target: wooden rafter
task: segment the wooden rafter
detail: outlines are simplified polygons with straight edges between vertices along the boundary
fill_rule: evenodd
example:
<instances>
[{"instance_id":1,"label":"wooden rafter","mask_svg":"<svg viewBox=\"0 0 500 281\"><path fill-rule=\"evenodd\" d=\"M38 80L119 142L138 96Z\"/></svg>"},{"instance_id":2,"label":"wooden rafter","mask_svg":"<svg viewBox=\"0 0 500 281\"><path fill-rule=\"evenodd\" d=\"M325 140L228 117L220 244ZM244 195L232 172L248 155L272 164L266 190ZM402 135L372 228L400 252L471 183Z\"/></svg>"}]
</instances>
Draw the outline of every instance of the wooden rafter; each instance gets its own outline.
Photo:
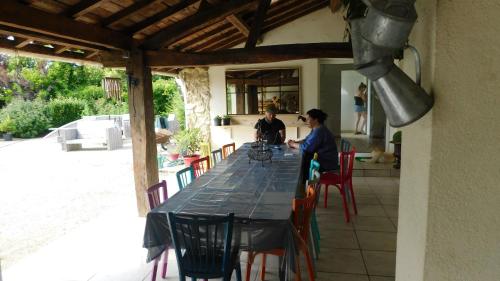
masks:
<instances>
[{"instance_id":1,"label":"wooden rafter","mask_svg":"<svg viewBox=\"0 0 500 281\"><path fill-rule=\"evenodd\" d=\"M134 34L152 25L173 15L183 10L192 5L196 4L200 0L186 0L179 3L173 6L150 17L149 17L142 21L127 28L126 31L128 33Z\"/></svg>"},{"instance_id":2,"label":"wooden rafter","mask_svg":"<svg viewBox=\"0 0 500 281\"><path fill-rule=\"evenodd\" d=\"M84 57L87 59L90 59L96 56L101 52L99 51L95 51L91 53Z\"/></svg>"},{"instance_id":3,"label":"wooden rafter","mask_svg":"<svg viewBox=\"0 0 500 281\"><path fill-rule=\"evenodd\" d=\"M330 2L329 6L331 11L333 12L331 13L334 13L338 11L342 6L341 0L329 0Z\"/></svg>"},{"instance_id":4,"label":"wooden rafter","mask_svg":"<svg viewBox=\"0 0 500 281\"><path fill-rule=\"evenodd\" d=\"M218 36L208 41L196 48L196 51L200 51L213 50L215 46L219 45L222 42L229 40L233 40L235 38L247 38L243 36L238 32L233 29L231 29L224 33L219 34Z\"/></svg>"},{"instance_id":5,"label":"wooden rafter","mask_svg":"<svg viewBox=\"0 0 500 281\"><path fill-rule=\"evenodd\" d=\"M231 23L233 26L239 30L241 34L242 34L246 37L248 37L250 32L248 25L238 16L234 14L232 14L227 17L226 16L227 21Z\"/></svg>"},{"instance_id":6,"label":"wooden rafter","mask_svg":"<svg viewBox=\"0 0 500 281\"><path fill-rule=\"evenodd\" d=\"M71 47L67 46L61 46L57 48L56 48L54 52L56 54L60 54L71 49Z\"/></svg>"},{"instance_id":7,"label":"wooden rafter","mask_svg":"<svg viewBox=\"0 0 500 281\"><path fill-rule=\"evenodd\" d=\"M231 24L226 24L221 27L217 29L215 29L203 34L202 36L196 37L188 41L182 42L178 49L181 51L187 51L196 49L198 46L202 45L206 45L209 40L212 40L222 34L225 34L230 31L234 29L234 26Z\"/></svg>"},{"instance_id":8,"label":"wooden rafter","mask_svg":"<svg viewBox=\"0 0 500 281\"><path fill-rule=\"evenodd\" d=\"M19 48L22 48L28 45L33 42L33 39L29 38L26 39L22 41L14 47L21 49Z\"/></svg>"},{"instance_id":9,"label":"wooden rafter","mask_svg":"<svg viewBox=\"0 0 500 281\"><path fill-rule=\"evenodd\" d=\"M63 16L49 13L24 5L17 1L13 0L2 0L2 5L0 5L0 24L25 30L27 31L41 33L53 36L87 43L115 49L130 49L133 40L129 37L119 32L114 31L97 26L76 21Z\"/></svg>"},{"instance_id":10,"label":"wooden rafter","mask_svg":"<svg viewBox=\"0 0 500 281\"><path fill-rule=\"evenodd\" d=\"M68 8L68 10L64 13L69 17L77 18L102 5L105 0L82 0L75 5Z\"/></svg>"},{"instance_id":11,"label":"wooden rafter","mask_svg":"<svg viewBox=\"0 0 500 281\"><path fill-rule=\"evenodd\" d=\"M261 30L268 10L271 2L271 0L260 0L260 2L257 11L256 11L252 25L251 31L248 37L247 41L245 45L245 48L254 48L261 34Z\"/></svg>"},{"instance_id":12,"label":"wooden rafter","mask_svg":"<svg viewBox=\"0 0 500 281\"><path fill-rule=\"evenodd\" d=\"M315 1L308 2L304 1L304 4L300 4L296 7L281 15L282 16L277 16L274 20L268 23L266 22L265 26L263 31L266 32L280 26L295 20L303 16L325 7L328 3L327 1L313 2Z\"/></svg>"},{"instance_id":13,"label":"wooden rafter","mask_svg":"<svg viewBox=\"0 0 500 281\"><path fill-rule=\"evenodd\" d=\"M228 16L248 9L253 7L258 3L254 0L234 0L217 6L211 7L185 19L169 26L156 33L144 42L143 47L154 50L159 49L164 46L169 45L184 37L201 30L215 23L223 20Z\"/></svg>"},{"instance_id":14,"label":"wooden rafter","mask_svg":"<svg viewBox=\"0 0 500 281\"><path fill-rule=\"evenodd\" d=\"M155 3L159 2L159 0L139 0L131 5L116 13L102 20L101 23L102 26L109 26L126 18L146 7Z\"/></svg>"},{"instance_id":15,"label":"wooden rafter","mask_svg":"<svg viewBox=\"0 0 500 281\"><path fill-rule=\"evenodd\" d=\"M202 53L184 53L168 51L147 51L147 64L151 67L182 67L201 66L220 65L241 64L260 63L313 58L352 58L352 49L350 43L311 43L309 44L291 44L268 46L258 47L251 49L242 48Z\"/></svg>"}]
</instances>

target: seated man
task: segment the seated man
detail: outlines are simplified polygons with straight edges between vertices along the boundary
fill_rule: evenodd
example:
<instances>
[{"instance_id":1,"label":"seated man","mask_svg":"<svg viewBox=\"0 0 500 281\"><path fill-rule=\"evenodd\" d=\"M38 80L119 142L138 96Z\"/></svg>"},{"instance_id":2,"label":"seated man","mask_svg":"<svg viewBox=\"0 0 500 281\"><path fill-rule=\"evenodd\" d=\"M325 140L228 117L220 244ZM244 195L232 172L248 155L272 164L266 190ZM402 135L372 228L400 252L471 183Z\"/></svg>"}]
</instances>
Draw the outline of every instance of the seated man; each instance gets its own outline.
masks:
<instances>
[{"instance_id":1,"label":"seated man","mask_svg":"<svg viewBox=\"0 0 500 281\"><path fill-rule=\"evenodd\" d=\"M268 144L273 145L283 144L286 137L286 132L284 123L280 120L276 118L276 108L272 105L266 107L265 118L259 119L255 126L256 131L255 134L255 138L256 140L260 137L267 141Z\"/></svg>"},{"instance_id":2,"label":"seated man","mask_svg":"<svg viewBox=\"0 0 500 281\"><path fill-rule=\"evenodd\" d=\"M288 143L289 147L293 148L300 149L303 154L303 160L304 158L303 167L305 172L304 175L308 176L309 162L313 157L314 153L318 153L318 161L320 164L320 172L338 170L338 151L333 134L323 125L326 118L327 118L327 114L318 109L312 109L307 112L306 122L307 121L309 126L312 130L308 136L303 140L299 141L289 140Z\"/></svg>"}]
</instances>

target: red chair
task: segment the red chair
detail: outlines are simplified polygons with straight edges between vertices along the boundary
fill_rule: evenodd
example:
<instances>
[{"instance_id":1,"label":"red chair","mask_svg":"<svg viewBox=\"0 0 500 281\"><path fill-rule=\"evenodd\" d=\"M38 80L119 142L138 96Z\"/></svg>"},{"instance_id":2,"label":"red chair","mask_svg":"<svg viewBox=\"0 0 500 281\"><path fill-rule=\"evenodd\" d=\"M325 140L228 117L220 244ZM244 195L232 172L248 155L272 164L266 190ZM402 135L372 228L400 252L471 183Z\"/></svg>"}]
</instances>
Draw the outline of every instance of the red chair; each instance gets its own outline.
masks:
<instances>
[{"instance_id":1,"label":"red chair","mask_svg":"<svg viewBox=\"0 0 500 281\"><path fill-rule=\"evenodd\" d=\"M354 148L349 152L340 152L340 174L333 172L328 172L321 174L320 183L325 186L324 194L324 207L327 208L328 192L328 187L331 185L335 185L339 190L342 197L345 218L346 222L350 221L349 209L348 208L347 198L349 191L352 198L352 203L355 214L357 214L357 208L353 189L352 180L352 176L353 166L355 154L355 150Z\"/></svg>"},{"instance_id":2,"label":"red chair","mask_svg":"<svg viewBox=\"0 0 500 281\"><path fill-rule=\"evenodd\" d=\"M226 159L229 155L235 151L235 143L230 143L232 144L227 144L222 146L223 159Z\"/></svg>"},{"instance_id":3,"label":"red chair","mask_svg":"<svg viewBox=\"0 0 500 281\"><path fill-rule=\"evenodd\" d=\"M193 169L195 179L202 175L207 171L210 169L210 161L209 156L207 156L196 160L191 163L191 166Z\"/></svg>"},{"instance_id":4,"label":"red chair","mask_svg":"<svg viewBox=\"0 0 500 281\"><path fill-rule=\"evenodd\" d=\"M149 204L151 210L155 208L159 205L168 200L168 196L167 189L167 184L165 180L163 181L148 188L147 193ZM166 278L167 267L168 259L168 248L164 250L163 263L162 278ZM161 259L161 255L155 259L154 264L151 281L155 281L159 262Z\"/></svg>"},{"instance_id":5,"label":"red chair","mask_svg":"<svg viewBox=\"0 0 500 281\"><path fill-rule=\"evenodd\" d=\"M311 216L315 207L318 194L314 185L309 185L308 188L306 198L302 199L293 199L293 223L297 231L295 233L299 246L299 250L302 251L306 258L309 281L315 281L313 265L307 244L310 230ZM271 254L271 255L284 256L285 254L285 249L273 249L273 250L258 252L253 252L249 251L248 255L246 277L246 281L250 281L251 267L257 254L263 254L261 269L261 281L265 280L266 262L266 255ZM301 280L300 266L299 262L300 258L296 256L296 267L297 271L295 276L296 280Z\"/></svg>"}]
</instances>

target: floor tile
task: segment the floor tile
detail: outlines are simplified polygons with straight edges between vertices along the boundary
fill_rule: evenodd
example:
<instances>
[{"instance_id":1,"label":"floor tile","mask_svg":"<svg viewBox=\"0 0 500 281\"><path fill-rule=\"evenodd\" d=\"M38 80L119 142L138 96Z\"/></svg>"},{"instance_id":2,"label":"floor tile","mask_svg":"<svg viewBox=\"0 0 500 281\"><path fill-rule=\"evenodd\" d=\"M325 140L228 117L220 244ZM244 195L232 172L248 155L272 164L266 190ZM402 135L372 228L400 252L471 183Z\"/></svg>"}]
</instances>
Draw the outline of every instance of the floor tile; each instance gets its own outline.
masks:
<instances>
[{"instance_id":1,"label":"floor tile","mask_svg":"<svg viewBox=\"0 0 500 281\"><path fill-rule=\"evenodd\" d=\"M357 274L366 274L366 272L362 256L360 250L338 249L333 249L331 248L326 250L322 250L320 258L316 262L316 267L318 272L350 273Z\"/></svg>"},{"instance_id":2,"label":"floor tile","mask_svg":"<svg viewBox=\"0 0 500 281\"><path fill-rule=\"evenodd\" d=\"M370 281L395 281L395 278L393 277L375 276L370 276Z\"/></svg>"},{"instance_id":3,"label":"floor tile","mask_svg":"<svg viewBox=\"0 0 500 281\"><path fill-rule=\"evenodd\" d=\"M356 204L358 205L369 204L367 205L372 205L381 204L378 198L374 195L369 195L371 196L365 195L358 195L355 193Z\"/></svg>"},{"instance_id":4,"label":"floor tile","mask_svg":"<svg viewBox=\"0 0 500 281\"><path fill-rule=\"evenodd\" d=\"M321 237L320 241L321 251L323 251L323 248L358 249L359 247L354 231L344 230L326 230L319 233ZM328 249L324 250L328 252Z\"/></svg>"},{"instance_id":5,"label":"floor tile","mask_svg":"<svg viewBox=\"0 0 500 281\"><path fill-rule=\"evenodd\" d=\"M396 230L395 226L392 223L387 217L366 217L358 216L353 218L353 223L356 230L373 231L382 231L395 232Z\"/></svg>"},{"instance_id":6,"label":"floor tile","mask_svg":"<svg viewBox=\"0 0 500 281\"><path fill-rule=\"evenodd\" d=\"M360 204L359 207L357 203L358 212L358 216L386 216L386 214L384 210L381 205L368 205Z\"/></svg>"},{"instance_id":7,"label":"floor tile","mask_svg":"<svg viewBox=\"0 0 500 281\"><path fill-rule=\"evenodd\" d=\"M397 206L399 203L399 196L381 195L379 195L377 196L381 203L381 204L386 205L392 205Z\"/></svg>"},{"instance_id":8,"label":"floor tile","mask_svg":"<svg viewBox=\"0 0 500 281\"><path fill-rule=\"evenodd\" d=\"M356 235L358 239L360 246L362 250L370 250L391 251L396 251L396 246L397 234L389 232L376 232L360 231L356 231Z\"/></svg>"},{"instance_id":9,"label":"floor tile","mask_svg":"<svg viewBox=\"0 0 500 281\"><path fill-rule=\"evenodd\" d=\"M398 206L390 205L383 205L383 209L384 209L387 216L392 217L398 217Z\"/></svg>"},{"instance_id":10,"label":"floor tile","mask_svg":"<svg viewBox=\"0 0 500 281\"><path fill-rule=\"evenodd\" d=\"M315 280L320 281L370 281L367 275L352 274L334 273L322 272L318 272Z\"/></svg>"},{"instance_id":11,"label":"floor tile","mask_svg":"<svg viewBox=\"0 0 500 281\"><path fill-rule=\"evenodd\" d=\"M331 230L353 230L354 226L350 222L346 223L344 218L343 215L339 215L325 214L319 215L318 213L317 217L320 233L324 231Z\"/></svg>"},{"instance_id":12,"label":"floor tile","mask_svg":"<svg viewBox=\"0 0 500 281\"><path fill-rule=\"evenodd\" d=\"M395 276L396 252L371 251L362 251L363 255L369 275Z\"/></svg>"},{"instance_id":13,"label":"floor tile","mask_svg":"<svg viewBox=\"0 0 500 281\"><path fill-rule=\"evenodd\" d=\"M382 195L397 196L399 193L399 187L395 186L372 186L371 189L373 192L374 193L378 195Z\"/></svg>"}]
</instances>

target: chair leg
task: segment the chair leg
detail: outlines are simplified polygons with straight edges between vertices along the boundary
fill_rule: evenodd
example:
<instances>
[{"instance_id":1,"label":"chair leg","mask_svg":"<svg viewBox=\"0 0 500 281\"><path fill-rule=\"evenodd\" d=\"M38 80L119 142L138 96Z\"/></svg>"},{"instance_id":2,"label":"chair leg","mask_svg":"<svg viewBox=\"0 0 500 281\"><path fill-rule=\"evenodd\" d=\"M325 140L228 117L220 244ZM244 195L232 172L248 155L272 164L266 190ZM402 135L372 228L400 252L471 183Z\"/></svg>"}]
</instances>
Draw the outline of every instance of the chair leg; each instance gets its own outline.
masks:
<instances>
[{"instance_id":1,"label":"chair leg","mask_svg":"<svg viewBox=\"0 0 500 281\"><path fill-rule=\"evenodd\" d=\"M307 267L309 278L310 281L314 281L315 279L314 268L312 263L312 259L311 258L308 250L306 248L304 252L304 253L306 257Z\"/></svg>"},{"instance_id":2,"label":"chair leg","mask_svg":"<svg viewBox=\"0 0 500 281\"><path fill-rule=\"evenodd\" d=\"M168 249L169 248L165 249L163 259L163 263L162 278L165 279L166 277L168 261L168 256L169 252Z\"/></svg>"},{"instance_id":3,"label":"chair leg","mask_svg":"<svg viewBox=\"0 0 500 281\"><path fill-rule=\"evenodd\" d=\"M352 202L355 214L357 215L358 212L356 203L355 199L354 190L353 192L352 178L349 182L349 186L352 199Z\"/></svg>"},{"instance_id":4,"label":"chair leg","mask_svg":"<svg viewBox=\"0 0 500 281\"><path fill-rule=\"evenodd\" d=\"M254 258L254 254L250 251L248 253L247 263L246 274L246 281L250 281L251 270Z\"/></svg>"},{"instance_id":5,"label":"chair leg","mask_svg":"<svg viewBox=\"0 0 500 281\"><path fill-rule=\"evenodd\" d=\"M318 253L316 251L316 245L315 245L316 243L312 228L312 226L309 231L309 237L310 241L313 241L312 254L315 259L318 259Z\"/></svg>"},{"instance_id":6,"label":"chair leg","mask_svg":"<svg viewBox=\"0 0 500 281\"><path fill-rule=\"evenodd\" d=\"M325 184L324 195L324 207L327 208L328 192L328 184Z\"/></svg>"},{"instance_id":7,"label":"chair leg","mask_svg":"<svg viewBox=\"0 0 500 281\"><path fill-rule=\"evenodd\" d=\"M264 281L265 280L266 264L266 258L267 258L266 254L263 254L262 260L261 271L261 281Z\"/></svg>"},{"instance_id":8,"label":"chair leg","mask_svg":"<svg viewBox=\"0 0 500 281\"><path fill-rule=\"evenodd\" d=\"M242 281L241 269L241 265L238 259L236 266L236 275L237 281Z\"/></svg>"},{"instance_id":9,"label":"chair leg","mask_svg":"<svg viewBox=\"0 0 500 281\"><path fill-rule=\"evenodd\" d=\"M156 281L156 278L158 266L159 261L161 256L155 259L151 277L151 281Z\"/></svg>"},{"instance_id":10,"label":"chair leg","mask_svg":"<svg viewBox=\"0 0 500 281\"><path fill-rule=\"evenodd\" d=\"M349 210L347 204L345 193L345 190L342 186L342 189L340 191L343 203L344 213L345 218L346 222L349 222L350 220Z\"/></svg>"}]
</instances>

